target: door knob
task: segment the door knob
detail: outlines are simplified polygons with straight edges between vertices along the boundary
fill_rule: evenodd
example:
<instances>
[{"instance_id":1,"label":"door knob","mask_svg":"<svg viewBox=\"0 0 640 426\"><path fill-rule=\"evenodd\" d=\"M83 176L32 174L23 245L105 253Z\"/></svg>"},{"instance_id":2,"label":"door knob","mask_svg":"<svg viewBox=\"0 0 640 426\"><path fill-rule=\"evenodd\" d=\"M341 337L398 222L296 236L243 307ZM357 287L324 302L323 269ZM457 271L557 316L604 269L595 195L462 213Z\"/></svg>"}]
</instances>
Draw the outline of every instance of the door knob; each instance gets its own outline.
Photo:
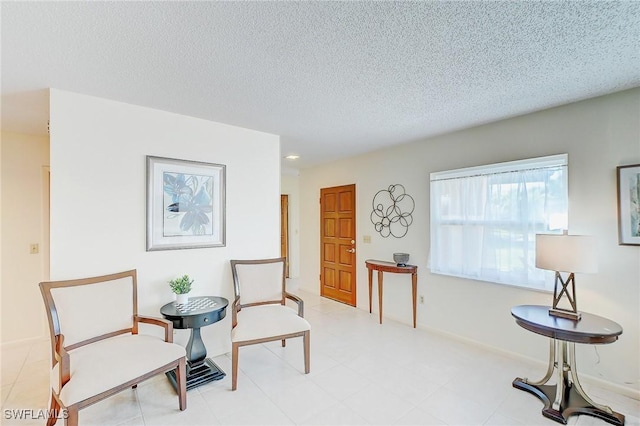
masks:
<instances>
[{"instance_id":1,"label":"door knob","mask_svg":"<svg viewBox=\"0 0 640 426\"><path fill-rule=\"evenodd\" d=\"M355 248L350 248L352 249L347 249L346 251L351 253L355 253Z\"/></svg>"}]
</instances>

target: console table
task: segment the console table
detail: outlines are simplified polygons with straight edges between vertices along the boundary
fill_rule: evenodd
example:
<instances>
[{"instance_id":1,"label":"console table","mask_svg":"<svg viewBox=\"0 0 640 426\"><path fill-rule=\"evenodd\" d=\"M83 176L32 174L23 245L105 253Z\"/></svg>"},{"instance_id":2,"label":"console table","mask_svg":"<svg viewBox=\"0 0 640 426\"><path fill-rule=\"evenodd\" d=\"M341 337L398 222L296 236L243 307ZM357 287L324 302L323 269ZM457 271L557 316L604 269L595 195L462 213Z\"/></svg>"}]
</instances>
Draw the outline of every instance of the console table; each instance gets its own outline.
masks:
<instances>
[{"instance_id":1,"label":"console table","mask_svg":"<svg viewBox=\"0 0 640 426\"><path fill-rule=\"evenodd\" d=\"M612 424L620 426L624 425L625 416L613 411L610 407L598 404L586 395L580 384L577 372L575 353L575 343L606 344L615 342L622 333L622 328L619 324L602 317L582 312L582 319L578 321L549 315L549 306L521 305L512 308L511 312L517 324L527 330L550 338L549 362L547 372L543 378L536 381L518 377L512 382L513 387L532 393L544 403L543 416L564 424L571 415L584 414L594 416ZM556 385L545 385L553 375L556 369Z\"/></svg>"},{"instance_id":2,"label":"console table","mask_svg":"<svg viewBox=\"0 0 640 426\"><path fill-rule=\"evenodd\" d=\"M373 271L376 270L377 274L379 310L379 323L382 324L383 287L383 273L385 272L405 274L411 274L412 284L412 297L413 319L413 327L416 328L416 310L417 288L417 266L413 265L398 266L396 263L370 259L365 261L366 266L368 270L369 300L369 311L372 312L372 285Z\"/></svg>"},{"instance_id":3,"label":"console table","mask_svg":"<svg viewBox=\"0 0 640 426\"><path fill-rule=\"evenodd\" d=\"M226 374L210 359L206 358L207 352L201 337L200 328L218 322L226 316L226 309L229 301L225 298L209 296L190 297L187 304L180 304L173 302L165 304L160 310L163 317L172 322L175 329L191 329L191 335L186 347L187 367L187 375L186 386L187 390L191 389L206 383L224 378ZM165 373L175 388L176 386L175 370Z\"/></svg>"}]
</instances>

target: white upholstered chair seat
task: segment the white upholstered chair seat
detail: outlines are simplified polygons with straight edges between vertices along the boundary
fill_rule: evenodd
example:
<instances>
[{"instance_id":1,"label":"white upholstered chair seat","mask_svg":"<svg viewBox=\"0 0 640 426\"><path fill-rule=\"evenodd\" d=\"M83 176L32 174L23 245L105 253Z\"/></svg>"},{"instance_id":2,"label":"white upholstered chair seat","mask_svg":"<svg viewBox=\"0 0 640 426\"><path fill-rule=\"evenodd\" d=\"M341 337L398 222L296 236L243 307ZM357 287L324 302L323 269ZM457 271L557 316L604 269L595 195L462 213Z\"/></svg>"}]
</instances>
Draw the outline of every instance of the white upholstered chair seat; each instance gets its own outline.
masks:
<instances>
[{"instance_id":1,"label":"white upholstered chair seat","mask_svg":"<svg viewBox=\"0 0 640 426\"><path fill-rule=\"evenodd\" d=\"M232 342L244 342L259 339L264 339L271 336L278 336L302 332L311 329L309 322L304 318L299 316L297 312L289 307L277 304L256 306L240 310L237 314L238 322L237 326L232 329L231 338Z\"/></svg>"},{"instance_id":2,"label":"white upholstered chair seat","mask_svg":"<svg viewBox=\"0 0 640 426\"><path fill-rule=\"evenodd\" d=\"M64 426L78 426L80 410L137 384L153 376L171 371L175 372L175 386L181 412L187 408L186 376L186 350L181 346L173 343L173 324L167 320L139 315L137 308L137 272L135 269L106 275L66 280L41 282L39 286L44 300L49 325L51 349L51 397L46 426L54 426L60 416L60 410L65 410ZM141 323L164 330L164 339L138 333Z\"/></svg>"},{"instance_id":3,"label":"white upholstered chair seat","mask_svg":"<svg viewBox=\"0 0 640 426\"><path fill-rule=\"evenodd\" d=\"M135 379L185 356L185 348L176 344L170 344L159 338L147 335L138 335L126 334L106 339L69 351L70 367L70 380L59 393L61 400L67 405L71 405ZM57 384L59 380L58 362L51 371L51 382L54 386L54 391L58 394Z\"/></svg>"},{"instance_id":4,"label":"white upholstered chair seat","mask_svg":"<svg viewBox=\"0 0 640 426\"><path fill-rule=\"evenodd\" d=\"M310 372L310 323L304 319L304 304L302 299L297 296L286 291L285 271L286 267L286 258L270 258L272 259L231 260L231 264L235 298L232 304L232 329L231 333L232 349L232 390L236 390L237 386L239 348L243 346L263 343L280 339L284 348L287 339L301 337L303 341L305 375ZM286 305L287 301L297 304L297 310L292 309Z\"/></svg>"}]
</instances>

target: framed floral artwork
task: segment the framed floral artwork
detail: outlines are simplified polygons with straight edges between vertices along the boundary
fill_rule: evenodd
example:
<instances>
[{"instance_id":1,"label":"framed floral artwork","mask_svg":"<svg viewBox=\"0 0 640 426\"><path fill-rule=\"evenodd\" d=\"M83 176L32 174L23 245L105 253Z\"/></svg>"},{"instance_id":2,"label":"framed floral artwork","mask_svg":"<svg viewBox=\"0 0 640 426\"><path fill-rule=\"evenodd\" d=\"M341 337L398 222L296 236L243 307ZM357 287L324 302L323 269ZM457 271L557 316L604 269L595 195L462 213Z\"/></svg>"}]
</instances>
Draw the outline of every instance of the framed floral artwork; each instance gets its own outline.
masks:
<instances>
[{"instance_id":1,"label":"framed floral artwork","mask_svg":"<svg viewBox=\"0 0 640 426\"><path fill-rule=\"evenodd\" d=\"M146 251L218 247L225 246L225 181L226 169L225 165L152 156L146 156L147 181L146 186Z\"/></svg>"},{"instance_id":2,"label":"framed floral artwork","mask_svg":"<svg viewBox=\"0 0 640 426\"><path fill-rule=\"evenodd\" d=\"M617 167L617 184L619 243L621 245L640 245L640 164Z\"/></svg>"}]
</instances>

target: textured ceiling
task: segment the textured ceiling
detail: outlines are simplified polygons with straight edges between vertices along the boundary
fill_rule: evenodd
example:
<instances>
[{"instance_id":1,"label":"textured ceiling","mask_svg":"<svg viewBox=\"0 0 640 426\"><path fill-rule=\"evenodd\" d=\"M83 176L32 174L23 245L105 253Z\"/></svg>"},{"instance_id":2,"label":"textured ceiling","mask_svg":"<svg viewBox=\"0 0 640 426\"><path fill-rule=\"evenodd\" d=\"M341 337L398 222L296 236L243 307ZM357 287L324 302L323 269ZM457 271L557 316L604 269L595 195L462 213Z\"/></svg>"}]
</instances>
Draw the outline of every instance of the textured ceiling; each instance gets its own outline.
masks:
<instances>
[{"instance_id":1,"label":"textured ceiling","mask_svg":"<svg viewBox=\"0 0 640 426\"><path fill-rule=\"evenodd\" d=\"M304 167L397 144L634 87L640 86L640 2L524 2L422 2L1 2L2 83L2 130L45 134L48 115L47 87L58 88L282 135L282 156L296 152L302 158L290 166Z\"/></svg>"}]
</instances>

